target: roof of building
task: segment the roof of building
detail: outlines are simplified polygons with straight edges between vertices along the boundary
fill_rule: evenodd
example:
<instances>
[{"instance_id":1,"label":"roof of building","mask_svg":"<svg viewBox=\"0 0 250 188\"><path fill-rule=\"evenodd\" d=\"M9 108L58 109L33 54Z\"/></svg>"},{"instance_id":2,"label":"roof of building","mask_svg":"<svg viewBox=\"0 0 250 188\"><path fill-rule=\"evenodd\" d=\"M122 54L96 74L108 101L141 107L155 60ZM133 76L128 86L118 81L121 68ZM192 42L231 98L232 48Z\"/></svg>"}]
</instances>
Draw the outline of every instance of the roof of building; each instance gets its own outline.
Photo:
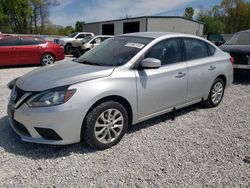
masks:
<instances>
[{"instance_id":1,"label":"roof of building","mask_svg":"<svg viewBox=\"0 0 250 188\"><path fill-rule=\"evenodd\" d=\"M142 16L140 17L131 17L122 19L108 20L104 21L92 22L88 23L84 23L84 25L93 24L102 23L106 23L120 21L131 20L138 19L147 18L145 19L152 18L162 18L171 19L176 18L183 19L194 22L201 24L203 24L203 25L205 24L199 21L194 20L180 16Z\"/></svg>"}]
</instances>

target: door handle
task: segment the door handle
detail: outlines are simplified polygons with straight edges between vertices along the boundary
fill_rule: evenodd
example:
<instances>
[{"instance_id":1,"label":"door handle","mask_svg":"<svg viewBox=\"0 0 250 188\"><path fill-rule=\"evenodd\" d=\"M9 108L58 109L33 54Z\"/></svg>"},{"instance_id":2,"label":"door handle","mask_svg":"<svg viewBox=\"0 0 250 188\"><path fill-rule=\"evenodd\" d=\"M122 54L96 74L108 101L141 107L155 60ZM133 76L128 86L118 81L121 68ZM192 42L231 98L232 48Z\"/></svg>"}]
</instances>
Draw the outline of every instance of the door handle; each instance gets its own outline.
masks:
<instances>
[{"instance_id":1,"label":"door handle","mask_svg":"<svg viewBox=\"0 0 250 188\"><path fill-rule=\"evenodd\" d=\"M210 66L208 70L215 70L216 68L216 66Z\"/></svg>"},{"instance_id":2,"label":"door handle","mask_svg":"<svg viewBox=\"0 0 250 188\"><path fill-rule=\"evenodd\" d=\"M187 73L180 72L179 71L175 77L177 78L181 78L187 75L185 74Z\"/></svg>"}]
</instances>

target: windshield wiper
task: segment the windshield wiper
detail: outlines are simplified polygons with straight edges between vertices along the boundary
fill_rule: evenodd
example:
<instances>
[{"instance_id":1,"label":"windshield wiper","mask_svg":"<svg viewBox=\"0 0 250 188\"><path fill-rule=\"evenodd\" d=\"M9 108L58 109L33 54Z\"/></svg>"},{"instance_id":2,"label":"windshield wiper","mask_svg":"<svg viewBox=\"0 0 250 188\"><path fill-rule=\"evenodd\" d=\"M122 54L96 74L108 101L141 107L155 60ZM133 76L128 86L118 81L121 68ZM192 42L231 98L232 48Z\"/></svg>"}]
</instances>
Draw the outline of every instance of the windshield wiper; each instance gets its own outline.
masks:
<instances>
[{"instance_id":1,"label":"windshield wiper","mask_svg":"<svg viewBox=\"0 0 250 188\"><path fill-rule=\"evenodd\" d=\"M86 64L91 65L103 66L101 64L94 62L82 61L78 61L78 63Z\"/></svg>"}]
</instances>

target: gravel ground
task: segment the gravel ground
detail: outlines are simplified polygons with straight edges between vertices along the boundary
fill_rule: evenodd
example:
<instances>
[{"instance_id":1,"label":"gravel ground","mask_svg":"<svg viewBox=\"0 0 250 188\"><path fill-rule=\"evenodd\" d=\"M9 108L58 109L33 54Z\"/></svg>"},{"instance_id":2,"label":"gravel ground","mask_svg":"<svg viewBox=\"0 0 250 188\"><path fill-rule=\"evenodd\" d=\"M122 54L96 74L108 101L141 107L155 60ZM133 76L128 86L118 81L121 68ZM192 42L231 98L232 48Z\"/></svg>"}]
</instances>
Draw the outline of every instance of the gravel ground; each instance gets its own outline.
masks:
<instances>
[{"instance_id":1,"label":"gravel ground","mask_svg":"<svg viewBox=\"0 0 250 188\"><path fill-rule=\"evenodd\" d=\"M208 109L199 104L178 111L176 119L171 122L171 115L167 114L129 128L128 132L119 144L105 151L95 151L83 143L66 146L49 146L22 142L18 136L12 131L8 122L6 112L7 99L10 92L6 87L8 81L37 67L24 67L20 68L8 68L0 69L0 187L125 187L250 187L250 164L247 158L250 154L250 77L237 77L233 86L226 91L224 101L216 108Z\"/></svg>"}]
</instances>

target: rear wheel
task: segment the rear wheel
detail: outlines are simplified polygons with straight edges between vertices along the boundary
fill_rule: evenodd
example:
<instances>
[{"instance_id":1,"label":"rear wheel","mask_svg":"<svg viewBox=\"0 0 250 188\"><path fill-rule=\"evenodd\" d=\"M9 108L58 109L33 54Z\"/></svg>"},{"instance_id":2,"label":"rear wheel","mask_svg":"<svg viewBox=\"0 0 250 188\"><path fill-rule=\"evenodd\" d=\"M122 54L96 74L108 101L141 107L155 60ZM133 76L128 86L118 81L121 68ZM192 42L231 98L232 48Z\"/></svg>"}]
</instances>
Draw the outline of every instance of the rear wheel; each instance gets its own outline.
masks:
<instances>
[{"instance_id":1,"label":"rear wheel","mask_svg":"<svg viewBox=\"0 0 250 188\"><path fill-rule=\"evenodd\" d=\"M41 58L41 65L44 66L54 64L55 60L54 56L51 54L48 53L44 54Z\"/></svg>"},{"instance_id":2,"label":"rear wheel","mask_svg":"<svg viewBox=\"0 0 250 188\"><path fill-rule=\"evenodd\" d=\"M64 48L65 54L70 54L71 53L72 45L71 44L67 44Z\"/></svg>"},{"instance_id":3,"label":"rear wheel","mask_svg":"<svg viewBox=\"0 0 250 188\"><path fill-rule=\"evenodd\" d=\"M126 110L120 103L113 101L107 101L109 102L104 102L97 106L92 110L90 112L86 117L84 122L82 134L83 139L90 145L97 149L106 149L111 147L119 142L124 135L127 129L128 125L128 116Z\"/></svg>"},{"instance_id":4,"label":"rear wheel","mask_svg":"<svg viewBox=\"0 0 250 188\"><path fill-rule=\"evenodd\" d=\"M208 98L205 102L206 106L211 107L215 107L219 105L223 98L224 94L225 85L224 81L220 78L217 78L212 85Z\"/></svg>"}]
</instances>

